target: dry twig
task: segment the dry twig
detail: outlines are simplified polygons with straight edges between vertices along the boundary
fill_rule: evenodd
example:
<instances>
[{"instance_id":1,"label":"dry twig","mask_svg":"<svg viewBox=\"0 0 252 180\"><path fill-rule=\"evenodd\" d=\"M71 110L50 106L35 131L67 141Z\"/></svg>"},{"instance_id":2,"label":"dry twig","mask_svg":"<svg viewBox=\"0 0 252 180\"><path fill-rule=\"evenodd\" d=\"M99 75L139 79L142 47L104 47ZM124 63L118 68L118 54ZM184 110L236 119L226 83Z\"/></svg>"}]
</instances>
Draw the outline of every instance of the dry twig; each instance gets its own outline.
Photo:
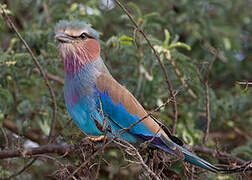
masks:
<instances>
[{"instance_id":1,"label":"dry twig","mask_svg":"<svg viewBox=\"0 0 252 180\"><path fill-rule=\"evenodd\" d=\"M126 141L122 140L119 141L122 141L125 145L126 143L126 146L128 150L128 151L133 152L134 152L134 154L137 158L139 160L139 164L141 164L141 166L145 169L147 173L151 175L154 179L159 180L161 179L146 165L142 157L136 148ZM124 151L127 152L127 150ZM131 152L130 154L132 154Z\"/></svg>"},{"instance_id":2,"label":"dry twig","mask_svg":"<svg viewBox=\"0 0 252 180\"><path fill-rule=\"evenodd\" d=\"M5 140L5 148L6 150L9 146L8 138L4 129L4 128L1 127L1 129L3 136Z\"/></svg>"},{"instance_id":3,"label":"dry twig","mask_svg":"<svg viewBox=\"0 0 252 180\"><path fill-rule=\"evenodd\" d=\"M176 130L177 118L178 114L177 109L177 105L176 98L174 93L175 93L173 89L172 84L169 78L168 73L165 66L161 60L157 52L153 46L151 42L147 36L142 29L136 22L133 17L125 7L121 4L119 0L115 0L114 2L125 12L131 21L137 29L143 36L154 53L161 67L163 73L165 77L166 83L167 83L170 94L173 100L173 113L174 117L173 118L172 129L172 133L174 134Z\"/></svg>"},{"instance_id":4,"label":"dry twig","mask_svg":"<svg viewBox=\"0 0 252 180\"><path fill-rule=\"evenodd\" d=\"M16 173L12 175L5 179L7 180L11 179L21 174L33 164L37 159L38 158L34 158L34 159L24 166L21 170Z\"/></svg>"},{"instance_id":5,"label":"dry twig","mask_svg":"<svg viewBox=\"0 0 252 180\"><path fill-rule=\"evenodd\" d=\"M249 81L245 82L236 82L240 85L248 85L246 86L252 85L252 82L247 82Z\"/></svg>"},{"instance_id":6,"label":"dry twig","mask_svg":"<svg viewBox=\"0 0 252 180\"><path fill-rule=\"evenodd\" d=\"M48 78L49 79L54 81L60 84L64 84L64 79L55 75L50 73L46 73L46 75ZM36 67L34 70L33 68L33 72L39 73L39 71Z\"/></svg>"},{"instance_id":7,"label":"dry twig","mask_svg":"<svg viewBox=\"0 0 252 180\"><path fill-rule=\"evenodd\" d=\"M204 146L191 146L187 145L187 148L190 149L191 149L196 152L200 152L202 153L212 155L210 156L215 157L221 160L226 159L228 160L227 163L229 160L238 164L242 164L246 163L245 161L228 153L225 152L221 152L215 149L211 149Z\"/></svg>"},{"instance_id":8,"label":"dry twig","mask_svg":"<svg viewBox=\"0 0 252 180\"><path fill-rule=\"evenodd\" d=\"M203 80L200 81L204 84L205 88L205 93L206 109L206 125L204 134L203 139L203 144L205 145L206 142L208 138L209 134L210 123L211 119L210 112L210 108L209 91L209 85L208 87L209 76L212 68L217 56L218 52L213 56L213 57L211 62L209 66L208 67L208 71L207 71L205 76Z\"/></svg>"},{"instance_id":9,"label":"dry twig","mask_svg":"<svg viewBox=\"0 0 252 180\"><path fill-rule=\"evenodd\" d=\"M2 15L4 21L9 28L14 31L25 47L28 53L29 53L42 76L49 91L53 104L53 113L51 127L48 139L49 143L51 140L52 135L53 137L55 127L56 119L57 107L55 95L53 89L50 84L45 72L44 71L38 60L25 40L24 40L14 24L8 15L5 11L1 4L0 3L0 8L2 11L1 15Z\"/></svg>"},{"instance_id":10,"label":"dry twig","mask_svg":"<svg viewBox=\"0 0 252 180\"><path fill-rule=\"evenodd\" d=\"M171 58L166 57L166 58L171 64L173 68L176 75L181 83L187 90L189 95L195 99L199 98L197 96L189 86L185 80L185 79L182 75L182 74L176 64L174 60Z\"/></svg>"},{"instance_id":11,"label":"dry twig","mask_svg":"<svg viewBox=\"0 0 252 180\"><path fill-rule=\"evenodd\" d=\"M26 130L25 132L21 133L20 132L18 128L15 123L13 123L10 119L6 118L7 119L4 119L2 123L3 127L14 133L18 135L23 136L26 138L39 144L44 144L46 143L46 139L42 138L42 133L40 129L37 130L36 133L32 129L30 130Z\"/></svg>"},{"instance_id":12,"label":"dry twig","mask_svg":"<svg viewBox=\"0 0 252 180\"><path fill-rule=\"evenodd\" d=\"M118 139L121 135L127 132L133 127L141 122L145 119L152 115L153 113L157 112L161 108L167 105L172 99L168 99L165 103L155 109L147 114L147 115L142 118L135 123L131 125L127 128L123 129L115 138L113 138L105 144L99 149L83 163L66 179L71 179L78 171L84 167L93 159L99 154L110 144L114 141Z\"/></svg>"}]
</instances>

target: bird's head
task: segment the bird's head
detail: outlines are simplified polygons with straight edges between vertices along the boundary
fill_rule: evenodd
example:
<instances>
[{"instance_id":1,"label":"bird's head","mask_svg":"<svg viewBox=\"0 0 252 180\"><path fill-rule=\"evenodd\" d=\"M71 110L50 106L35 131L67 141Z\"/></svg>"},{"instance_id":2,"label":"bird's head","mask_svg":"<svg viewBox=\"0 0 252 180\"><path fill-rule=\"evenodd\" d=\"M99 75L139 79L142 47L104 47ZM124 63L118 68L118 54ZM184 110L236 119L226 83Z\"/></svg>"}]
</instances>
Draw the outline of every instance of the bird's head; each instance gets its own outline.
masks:
<instances>
[{"instance_id":1,"label":"bird's head","mask_svg":"<svg viewBox=\"0 0 252 180\"><path fill-rule=\"evenodd\" d=\"M76 66L82 66L99 58L100 54L100 46L98 41L99 35L96 31L87 24L85 22L75 21L70 21L60 20L56 26L55 31L55 38L59 41L59 45L58 48L63 60L65 65L65 69L73 70L80 69L77 67L73 67Z\"/></svg>"}]
</instances>

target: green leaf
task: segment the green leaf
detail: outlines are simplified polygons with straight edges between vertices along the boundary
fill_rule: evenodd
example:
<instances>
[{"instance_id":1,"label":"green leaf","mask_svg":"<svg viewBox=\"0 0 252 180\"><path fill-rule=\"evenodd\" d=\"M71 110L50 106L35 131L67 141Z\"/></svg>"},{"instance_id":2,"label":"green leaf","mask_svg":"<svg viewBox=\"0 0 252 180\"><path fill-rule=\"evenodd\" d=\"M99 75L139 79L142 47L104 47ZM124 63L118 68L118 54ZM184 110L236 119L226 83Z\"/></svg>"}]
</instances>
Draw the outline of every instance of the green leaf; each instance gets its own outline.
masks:
<instances>
[{"instance_id":1,"label":"green leaf","mask_svg":"<svg viewBox=\"0 0 252 180\"><path fill-rule=\"evenodd\" d=\"M25 59L30 57L30 54L28 53L17 53L15 54L14 54L13 58L18 60L22 59L20 60Z\"/></svg>"},{"instance_id":2,"label":"green leaf","mask_svg":"<svg viewBox=\"0 0 252 180\"><path fill-rule=\"evenodd\" d=\"M144 19L148 20L154 17L156 17L160 15L160 14L156 12L151 12L153 13L150 13L146 15L143 16L143 20Z\"/></svg>"},{"instance_id":3,"label":"green leaf","mask_svg":"<svg viewBox=\"0 0 252 180\"><path fill-rule=\"evenodd\" d=\"M166 28L164 31L165 35L165 37L164 46L168 47L170 40L170 34L168 30Z\"/></svg>"},{"instance_id":4,"label":"green leaf","mask_svg":"<svg viewBox=\"0 0 252 180\"><path fill-rule=\"evenodd\" d=\"M184 48L189 51L191 50L191 47L190 46L186 44L181 42L176 42L178 43L172 44L167 48L169 49L180 48Z\"/></svg>"},{"instance_id":5,"label":"green leaf","mask_svg":"<svg viewBox=\"0 0 252 180\"><path fill-rule=\"evenodd\" d=\"M127 46L132 45L133 38L130 37L125 35L123 35L119 38L120 44L125 45L129 45Z\"/></svg>"}]
</instances>

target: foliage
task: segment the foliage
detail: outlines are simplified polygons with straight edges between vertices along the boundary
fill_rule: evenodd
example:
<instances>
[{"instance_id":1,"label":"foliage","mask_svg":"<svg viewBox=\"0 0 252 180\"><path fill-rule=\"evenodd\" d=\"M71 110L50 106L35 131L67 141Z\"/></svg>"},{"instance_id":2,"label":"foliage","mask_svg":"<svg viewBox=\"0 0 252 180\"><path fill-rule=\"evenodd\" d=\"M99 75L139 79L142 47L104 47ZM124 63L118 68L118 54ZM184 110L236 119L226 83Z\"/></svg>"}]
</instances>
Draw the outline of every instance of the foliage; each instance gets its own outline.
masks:
<instances>
[{"instance_id":1,"label":"foliage","mask_svg":"<svg viewBox=\"0 0 252 180\"><path fill-rule=\"evenodd\" d=\"M210 74L209 83L211 124L210 135L207 146L213 148L219 147L222 151L226 151L247 160L252 157L251 139L252 125L252 95L251 86L238 85L236 81L251 81L252 63L251 59L252 39L252 31L251 10L248 5L252 3L248 0L238 1L233 0L213 1L197 0L161 1L163 0L151 1L138 0L129 2L124 2L140 27L145 31L159 54L168 71L174 90L180 90L177 96L178 110L179 114L176 135L188 144L193 145L201 144L205 126L205 88L201 80L205 75L215 53L219 52ZM100 32L100 41L102 48L102 56L112 75L123 85L130 90L147 110L153 109L166 101L169 94L165 80L159 65L151 49L140 33L135 29L126 15L110 1L93 1L68 0L52 1L6 0L7 9L18 29L35 54L45 71L58 77L64 78L63 64L60 59L57 49L57 43L54 39L54 26L61 19L71 20L78 19L89 23ZM31 58L18 38L8 28L1 17L0 20L0 126L7 134L9 141L9 148L16 148L16 141L22 147L28 138L14 135L11 131L4 129L4 121L9 121L16 125L20 134L33 130L39 135L35 142L41 146L49 133L52 116L52 103L49 92L46 87ZM128 164L123 161L122 152L115 150L111 150L103 157L112 163L108 164L102 163L101 179L113 179L120 176L126 179L130 175L134 178L139 177L140 169L131 174L132 167L128 167L123 170L119 168ZM50 83L55 91L58 107L56 129L56 133L65 126L69 119L64 103L63 92L63 85L51 79ZM38 160L29 170L18 177L26 177L44 179L45 175L50 175L58 164L52 164ZM61 134L58 143L76 144L84 136L72 122ZM15 172L26 163L23 159L0 160L0 175L5 177ZM169 127L171 127L173 115L172 110L172 104L160 110L156 117ZM79 157L68 158L68 162L77 165L80 161ZM5 141L4 136L0 136L0 149L5 148ZM173 170L178 173L183 171L183 166L173 166ZM175 63L181 75L177 76L171 60ZM205 175L214 179L218 177L210 173ZM181 83L182 78L188 87ZM195 97L190 93L189 89L194 93ZM213 157L211 162L217 162Z\"/></svg>"}]
</instances>

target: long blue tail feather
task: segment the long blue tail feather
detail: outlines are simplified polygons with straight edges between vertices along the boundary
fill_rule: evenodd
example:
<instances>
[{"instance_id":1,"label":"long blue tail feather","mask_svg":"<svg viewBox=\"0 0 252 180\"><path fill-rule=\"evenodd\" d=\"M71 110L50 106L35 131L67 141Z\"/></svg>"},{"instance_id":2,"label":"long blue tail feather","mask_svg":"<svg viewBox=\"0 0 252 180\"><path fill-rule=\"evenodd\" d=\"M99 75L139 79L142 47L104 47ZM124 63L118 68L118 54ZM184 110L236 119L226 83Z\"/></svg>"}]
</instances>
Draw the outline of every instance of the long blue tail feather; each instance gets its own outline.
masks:
<instances>
[{"instance_id":1,"label":"long blue tail feather","mask_svg":"<svg viewBox=\"0 0 252 180\"><path fill-rule=\"evenodd\" d=\"M225 174L230 174L242 172L245 170L252 170L250 169L252 168L246 169L246 166L234 168L232 169L222 169L215 166L199 157L185 149L181 146L171 141L170 141L162 135L161 134L160 139L162 142L161 144L153 143L151 143L152 145L165 151L174 155L178 154L179 151L183 153L185 161L209 171L216 173Z\"/></svg>"}]
</instances>

